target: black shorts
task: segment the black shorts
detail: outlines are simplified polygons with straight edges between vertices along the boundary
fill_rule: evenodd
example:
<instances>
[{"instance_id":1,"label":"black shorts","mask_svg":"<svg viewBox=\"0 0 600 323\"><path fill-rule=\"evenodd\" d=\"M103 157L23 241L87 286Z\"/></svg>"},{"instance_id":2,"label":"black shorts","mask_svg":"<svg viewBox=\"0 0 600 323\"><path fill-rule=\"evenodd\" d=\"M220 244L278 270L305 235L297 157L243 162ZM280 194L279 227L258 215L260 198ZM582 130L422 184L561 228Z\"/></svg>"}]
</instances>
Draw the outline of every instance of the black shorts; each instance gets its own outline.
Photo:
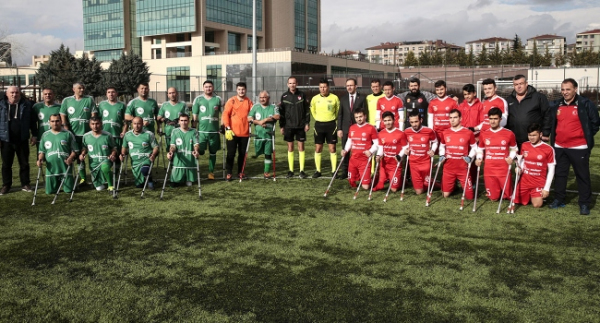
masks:
<instances>
[{"instance_id":1,"label":"black shorts","mask_svg":"<svg viewBox=\"0 0 600 323\"><path fill-rule=\"evenodd\" d=\"M337 144L337 122L334 120L329 122L315 122L314 131L314 136L315 144L322 144L326 142L329 144Z\"/></svg>"},{"instance_id":2,"label":"black shorts","mask_svg":"<svg viewBox=\"0 0 600 323\"><path fill-rule=\"evenodd\" d=\"M307 141L306 140L306 133L303 128L293 128L285 127L284 130L284 141L289 142L294 142L294 140L301 142Z\"/></svg>"}]
</instances>

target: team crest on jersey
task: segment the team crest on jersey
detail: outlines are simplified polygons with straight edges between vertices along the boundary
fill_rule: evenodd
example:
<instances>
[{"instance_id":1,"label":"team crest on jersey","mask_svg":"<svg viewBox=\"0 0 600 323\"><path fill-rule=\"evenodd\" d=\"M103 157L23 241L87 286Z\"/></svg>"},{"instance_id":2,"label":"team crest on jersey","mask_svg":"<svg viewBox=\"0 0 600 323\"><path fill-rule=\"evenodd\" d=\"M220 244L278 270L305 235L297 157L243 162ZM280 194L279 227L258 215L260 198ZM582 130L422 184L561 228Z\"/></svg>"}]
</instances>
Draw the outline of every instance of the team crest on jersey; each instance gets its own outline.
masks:
<instances>
[{"instance_id":1,"label":"team crest on jersey","mask_svg":"<svg viewBox=\"0 0 600 323\"><path fill-rule=\"evenodd\" d=\"M396 110L396 107L394 106L391 107L392 110Z\"/></svg>"},{"instance_id":2,"label":"team crest on jersey","mask_svg":"<svg viewBox=\"0 0 600 323\"><path fill-rule=\"evenodd\" d=\"M422 137L421 138L420 140L422 141L426 141L426 138Z\"/></svg>"},{"instance_id":3,"label":"team crest on jersey","mask_svg":"<svg viewBox=\"0 0 600 323\"><path fill-rule=\"evenodd\" d=\"M464 143L465 139L464 141L464 138L460 138L459 141L462 143Z\"/></svg>"},{"instance_id":4,"label":"team crest on jersey","mask_svg":"<svg viewBox=\"0 0 600 323\"><path fill-rule=\"evenodd\" d=\"M538 160L542 160L543 156L542 155L538 155L537 158Z\"/></svg>"},{"instance_id":5,"label":"team crest on jersey","mask_svg":"<svg viewBox=\"0 0 600 323\"><path fill-rule=\"evenodd\" d=\"M561 114L561 110L559 109L558 108L557 115L560 115Z\"/></svg>"},{"instance_id":6,"label":"team crest on jersey","mask_svg":"<svg viewBox=\"0 0 600 323\"><path fill-rule=\"evenodd\" d=\"M44 144L44 146L47 150L48 149L52 148L52 142L48 141L47 140Z\"/></svg>"},{"instance_id":7,"label":"team crest on jersey","mask_svg":"<svg viewBox=\"0 0 600 323\"><path fill-rule=\"evenodd\" d=\"M296 97L299 99L297 100L301 100L301 96Z\"/></svg>"},{"instance_id":8,"label":"team crest on jersey","mask_svg":"<svg viewBox=\"0 0 600 323\"><path fill-rule=\"evenodd\" d=\"M356 132L352 131L351 132L350 136L353 137L355 133Z\"/></svg>"},{"instance_id":9,"label":"team crest on jersey","mask_svg":"<svg viewBox=\"0 0 600 323\"><path fill-rule=\"evenodd\" d=\"M200 106L200 112L205 113L206 111L206 107L204 106Z\"/></svg>"},{"instance_id":10,"label":"team crest on jersey","mask_svg":"<svg viewBox=\"0 0 600 323\"><path fill-rule=\"evenodd\" d=\"M422 103L423 101L422 97L421 99L420 97L418 100L418 103Z\"/></svg>"},{"instance_id":11,"label":"team crest on jersey","mask_svg":"<svg viewBox=\"0 0 600 323\"><path fill-rule=\"evenodd\" d=\"M261 114L258 112L256 112L255 115L255 119L257 120L261 120L262 118L261 119Z\"/></svg>"},{"instance_id":12,"label":"team crest on jersey","mask_svg":"<svg viewBox=\"0 0 600 323\"><path fill-rule=\"evenodd\" d=\"M502 145L506 145L506 141L504 140L502 140L501 143Z\"/></svg>"},{"instance_id":13,"label":"team crest on jersey","mask_svg":"<svg viewBox=\"0 0 600 323\"><path fill-rule=\"evenodd\" d=\"M578 110L575 110L571 113L576 116L578 114L577 111Z\"/></svg>"},{"instance_id":14,"label":"team crest on jersey","mask_svg":"<svg viewBox=\"0 0 600 323\"><path fill-rule=\"evenodd\" d=\"M88 107L84 107L83 110L85 112L87 112L91 109Z\"/></svg>"},{"instance_id":15,"label":"team crest on jersey","mask_svg":"<svg viewBox=\"0 0 600 323\"><path fill-rule=\"evenodd\" d=\"M365 137L367 136L367 133L362 133L362 136Z\"/></svg>"},{"instance_id":16,"label":"team crest on jersey","mask_svg":"<svg viewBox=\"0 0 600 323\"><path fill-rule=\"evenodd\" d=\"M435 111L439 110L438 109L437 106L434 106L433 109Z\"/></svg>"},{"instance_id":17,"label":"team crest on jersey","mask_svg":"<svg viewBox=\"0 0 600 323\"><path fill-rule=\"evenodd\" d=\"M74 114L75 112L75 108L71 106L71 107L68 108L67 111L69 114Z\"/></svg>"},{"instance_id":18,"label":"team crest on jersey","mask_svg":"<svg viewBox=\"0 0 600 323\"><path fill-rule=\"evenodd\" d=\"M182 146L183 142L181 138L177 138L176 141L176 145L180 146L181 144Z\"/></svg>"},{"instance_id":19,"label":"team crest on jersey","mask_svg":"<svg viewBox=\"0 0 600 323\"><path fill-rule=\"evenodd\" d=\"M66 146L67 145L67 141L65 140L61 140L61 144L62 146Z\"/></svg>"},{"instance_id":20,"label":"team crest on jersey","mask_svg":"<svg viewBox=\"0 0 600 323\"><path fill-rule=\"evenodd\" d=\"M128 142L128 145L129 149L133 149L134 148L134 144L132 142Z\"/></svg>"},{"instance_id":21,"label":"team crest on jersey","mask_svg":"<svg viewBox=\"0 0 600 323\"><path fill-rule=\"evenodd\" d=\"M101 146L103 150L107 149L109 147L107 145L103 145Z\"/></svg>"},{"instance_id":22,"label":"team crest on jersey","mask_svg":"<svg viewBox=\"0 0 600 323\"><path fill-rule=\"evenodd\" d=\"M385 138L381 138L381 143L384 144L386 143Z\"/></svg>"},{"instance_id":23,"label":"team crest on jersey","mask_svg":"<svg viewBox=\"0 0 600 323\"><path fill-rule=\"evenodd\" d=\"M410 142L413 142L414 138L413 140L413 136L409 136L408 139Z\"/></svg>"},{"instance_id":24,"label":"team crest on jersey","mask_svg":"<svg viewBox=\"0 0 600 323\"><path fill-rule=\"evenodd\" d=\"M108 117L109 115L109 111L108 110L104 110L102 115L104 116L102 117Z\"/></svg>"},{"instance_id":25,"label":"team crest on jersey","mask_svg":"<svg viewBox=\"0 0 600 323\"><path fill-rule=\"evenodd\" d=\"M41 120L43 120L44 116L44 115L41 111L38 115L38 119Z\"/></svg>"},{"instance_id":26,"label":"team crest on jersey","mask_svg":"<svg viewBox=\"0 0 600 323\"><path fill-rule=\"evenodd\" d=\"M136 107L136 112L138 115L142 115L144 113L144 109L142 107L138 107L137 109Z\"/></svg>"},{"instance_id":27,"label":"team crest on jersey","mask_svg":"<svg viewBox=\"0 0 600 323\"><path fill-rule=\"evenodd\" d=\"M93 152L93 150L94 150L92 145L87 145L88 150L89 152Z\"/></svg>"},{"instance_id":28,"label":"team crest on jersey","mask_svg":"<svg viewBox=\"0 0 600 323\"><path fill-rule=\"evenodd\" d=\"M393 142L393 144L396 144L397 143L397 139L394 139Z\"/></svg>"},{"instance_id":29,"label":"team crest on jersey","mask_svg":"<svg viewBox=\"0 0 600 323\"><path fill-rule=\"evenodd\" d=\"M445 110L448 111L450 110L450 107L446 107Z\"/></svg>"},{"instance_id":30,"label":"team crest on jersey","mask_svg":"<svg viewBox=\"0 0 600 323\"><path fill-rule=\"evenodd\" d=\"M143 142L141 143L142 147L147 147L150 145L146 142Z\"/></svg>"},{"instance_id":31,"label":"team crest on jersey","mask_svg":"<svg viewBox=\"0 0 600 323\"><path fill-rule=\"evenodd\" d=\"M407 103L410 103L412 101L410 100L412 99L408 98L406 99Z\"/></svg>"},{"instance_id":32,"label":"team crest on jersey","mask_svg":"<svg viewBox=\"0 0 600 323\"><path fill-rule=\"evenodd\" d=\"M169 111L165 111L165 118L170 118L170 114L171 115Z\"/></svg>"},{"instance_id":33,"label":"team crest on jersey","mask_svg":"<svg viewBox=\"0 0 600 323\"><path fill-rule=\"evenodd\" d=\"M485 142L486 145L490 145L491 143L492 142L488 139L486 139Z\"/></svg>"},{"instance_id":34,"label":"team crest on jersey","mask_svg":"<svg viewBox=\"0 0 600 323\"><path fill-rule=\"evenodd\" d=\"M451 141L450 137L446 137L446 142L450 142Z\"/></svg>"},{"instance_id":35,"label":"team crest on jersey","mask_svg":"<svg viewBox=\"0 0 600 323\"><path fill-rule=\"evenodd\" d=\"M527 151L523 153L523 156L526 158L528 156L528 152Z\"/></svg>"}]
</instances>

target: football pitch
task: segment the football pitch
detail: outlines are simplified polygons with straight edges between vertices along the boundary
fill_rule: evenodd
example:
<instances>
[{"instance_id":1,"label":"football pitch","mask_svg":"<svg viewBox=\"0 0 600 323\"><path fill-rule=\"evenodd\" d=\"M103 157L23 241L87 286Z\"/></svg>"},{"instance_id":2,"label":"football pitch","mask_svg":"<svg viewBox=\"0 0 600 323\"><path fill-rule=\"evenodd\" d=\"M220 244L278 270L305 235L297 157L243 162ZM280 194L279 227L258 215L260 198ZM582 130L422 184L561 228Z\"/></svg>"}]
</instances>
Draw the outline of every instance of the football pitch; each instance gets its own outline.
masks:
<instances>
[{"instance_id":1,"label":"football pitch","mask_svg":"<svg viewBox=\"0 0 600 323\"><path fill-rule=\"evenodd\" d=\"M5 322L368 322L596 322L600 320L600 210L596 193L591 216L580 216L576 194L569 194L567 207L557 210L517 207L515 214L506 214L507 201L496 215L497 203L486 199L481 180L477 212L472 212L472 200L460 211L460 191L445 200L436 189L430 207L425 207L425 195L417 196L409 186L403 202L395 192L384 204L385 191L373 192L373 201L367 201L368 192L360 191L357 200L345 180L335 180L328 197L323 197L329 179L284 179L287 168L287 148L279 135L277 139L277 181L258 178L245 181L202 180L202 200L198 199L197 187L166 188L163 201L158 200L165 171L160 161L152 174L160 182L141 199L141 189L133 188L131 172L116 201L106 192L97 192L86 183L69 204L64 192L52 206L52 197L39 190L35 206L31 206L33 194L18 191L18 164L13 165L13 192L0 198L0 321ZM591 154L593 192L600 192L600 148L596 147ZM253 159L251 146L247 175L261 178L263 156ZM310 176L314 170L312 136L308 136L306 170ZM324 176L331 176L328 153L323 154ZM202 178L207 178L207 156L201 158ZM217 177L221 177L221 151L217 157ZM32 186L37 173L32 152ZM569 190L577 190L572 175Z\"/></svg>"}]
</instances>

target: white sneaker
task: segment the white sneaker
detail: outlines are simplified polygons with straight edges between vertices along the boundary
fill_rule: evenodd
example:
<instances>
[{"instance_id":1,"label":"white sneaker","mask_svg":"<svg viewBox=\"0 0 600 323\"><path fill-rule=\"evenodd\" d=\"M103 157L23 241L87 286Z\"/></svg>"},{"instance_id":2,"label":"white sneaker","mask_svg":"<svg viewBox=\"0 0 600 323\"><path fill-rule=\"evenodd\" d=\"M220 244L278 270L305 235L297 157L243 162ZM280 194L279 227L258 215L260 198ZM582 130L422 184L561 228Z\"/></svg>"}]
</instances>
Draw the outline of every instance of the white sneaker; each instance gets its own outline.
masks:
<instances>
[{"instance_id":1,"label":"white sneaker","mask_svg":"<svg viewBox=\"0 0 600 323\"><path fill-rule=\"evenodd\" d=\"M97 192L98 191L102 191L106 189L105 185L99 185L101 186L96 187Z\"/></svg>"}]
</instances>

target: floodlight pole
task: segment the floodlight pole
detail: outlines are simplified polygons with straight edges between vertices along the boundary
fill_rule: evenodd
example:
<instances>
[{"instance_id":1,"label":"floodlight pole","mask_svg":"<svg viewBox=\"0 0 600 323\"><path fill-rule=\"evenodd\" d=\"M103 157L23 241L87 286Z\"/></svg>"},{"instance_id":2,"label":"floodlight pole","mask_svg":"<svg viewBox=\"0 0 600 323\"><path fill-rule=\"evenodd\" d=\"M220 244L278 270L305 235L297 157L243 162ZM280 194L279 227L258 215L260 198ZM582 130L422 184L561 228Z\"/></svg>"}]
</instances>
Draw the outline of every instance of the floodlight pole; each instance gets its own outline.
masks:
<instances>
[{"instance_id":1,"label":"floodlight pole","mask_svg":"<svg viewBox=\"0 0 600 323\"><path fill-rule=\"evenodd\" d=\"M256 101L256 81L257 59L257 53L256 49L257 45L257 34L256 36L257 29L256 22L257 18L256 7L256 0L253 0L253 11L252 46L252 97L253 101Z\"/></svg>"}]
</instances>

